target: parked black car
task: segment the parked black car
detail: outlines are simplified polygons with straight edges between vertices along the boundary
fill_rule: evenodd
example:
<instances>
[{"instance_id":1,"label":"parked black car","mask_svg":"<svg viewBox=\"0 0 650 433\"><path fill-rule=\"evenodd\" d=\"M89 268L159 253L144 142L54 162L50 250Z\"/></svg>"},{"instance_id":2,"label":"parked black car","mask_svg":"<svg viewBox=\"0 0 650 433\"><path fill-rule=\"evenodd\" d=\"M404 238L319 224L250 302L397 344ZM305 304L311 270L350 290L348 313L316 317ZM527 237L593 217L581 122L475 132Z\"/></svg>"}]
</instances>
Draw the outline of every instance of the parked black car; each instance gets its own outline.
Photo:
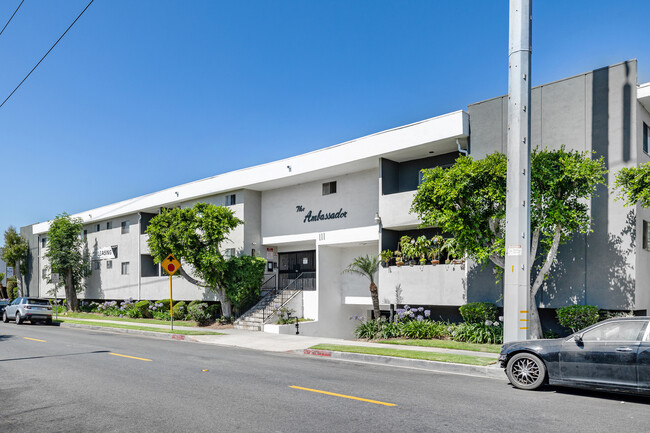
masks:
<instances>
[{"instance_id":1,"label":"parked black car","mask_svg":"<svg viewBox=\"0 0 650 433\"><path fill-rule=\"evenodd\" d=\"M499 358L500 364L504 368L510 382L517 388L529 390L537 389L544 384L568 386L620 392L629 392L650 395L650 317L628 317L605 320L565 338L548 340L530 340L507 343L503 345Z\"/></svg>"},{"instance_id":2,"label":"parked black car","mask_svg":"<svg viewBox=\"0 0 650 433\"><path fill-rule=\"evenodd\" d=\"M0 300L0 317L4 311L6 306L9 305L9 302L5 300Z\"/></svg>"}]
</instances>

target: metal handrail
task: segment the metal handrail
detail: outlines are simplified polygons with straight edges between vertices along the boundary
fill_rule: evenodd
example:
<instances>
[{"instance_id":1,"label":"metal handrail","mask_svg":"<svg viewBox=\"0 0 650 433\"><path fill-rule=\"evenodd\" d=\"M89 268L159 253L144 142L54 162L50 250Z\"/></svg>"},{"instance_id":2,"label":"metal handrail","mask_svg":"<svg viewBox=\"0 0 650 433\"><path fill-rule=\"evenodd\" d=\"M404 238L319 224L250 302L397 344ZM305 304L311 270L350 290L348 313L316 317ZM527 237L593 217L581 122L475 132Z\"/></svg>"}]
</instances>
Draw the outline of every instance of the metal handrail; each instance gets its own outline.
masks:
<instances>
[{"instance_id":1,"label":"metal handrail","mask_svg":"<svg viewBox=\"0 0 650 433\"><path fill-rule=\"evenodd\" d=\"M263 309L263 323L267 323L270 318L275 315L277 310L285 305L293 299L305 289L305 281L309 281L315 277L315 272L302 272L283 289L277 289L266 295L263 299L272 296L271 301L275 301L279 293L280 297L279 303L276 308L275 306L265 305ZM307 280L306 275L314 277Z\"/></svg>"}]
</instances>

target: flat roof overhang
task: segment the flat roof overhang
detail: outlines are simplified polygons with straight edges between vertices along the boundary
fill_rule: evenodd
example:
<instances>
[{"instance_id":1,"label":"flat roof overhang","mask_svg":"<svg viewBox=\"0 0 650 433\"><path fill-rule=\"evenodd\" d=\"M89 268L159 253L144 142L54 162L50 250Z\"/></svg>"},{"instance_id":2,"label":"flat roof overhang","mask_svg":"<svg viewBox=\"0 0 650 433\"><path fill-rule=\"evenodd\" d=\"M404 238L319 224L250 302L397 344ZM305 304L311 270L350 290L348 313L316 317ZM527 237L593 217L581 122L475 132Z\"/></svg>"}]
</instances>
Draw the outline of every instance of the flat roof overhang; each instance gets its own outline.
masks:
<instances>
[{"instance_id":1,"label":"flat roof overhang","mask_svg":"<svg viewBox=\"0 0 650 433\"><path fill-rule=\"evenodd\" d=\"M638 86L637 89L637 99L650 114L650 83L646 83Z\"/></svg>"},{"instance_id":2,"label":"flat roof overhang","mask_svg":"<svg viewBox=\"0 0 650 433\"><path fill-rule=\"evenodd\" d=\"M437 154L449 153L457 150L456 140L461 139L465 145L469 134L469 116L467 112L461 110L366 136L353 140L293 157L222 174L97 208L77 213L71 216L81 218L85 224L141 212L156 211L161 207L172 207L186 201L242 189L265 191L371 169L378 167L378 158L383 157L399 162L431 156L430 152ZM47 232L50 222L33 224L33 234L39 234Z\"/></svg>"}]
</instances>

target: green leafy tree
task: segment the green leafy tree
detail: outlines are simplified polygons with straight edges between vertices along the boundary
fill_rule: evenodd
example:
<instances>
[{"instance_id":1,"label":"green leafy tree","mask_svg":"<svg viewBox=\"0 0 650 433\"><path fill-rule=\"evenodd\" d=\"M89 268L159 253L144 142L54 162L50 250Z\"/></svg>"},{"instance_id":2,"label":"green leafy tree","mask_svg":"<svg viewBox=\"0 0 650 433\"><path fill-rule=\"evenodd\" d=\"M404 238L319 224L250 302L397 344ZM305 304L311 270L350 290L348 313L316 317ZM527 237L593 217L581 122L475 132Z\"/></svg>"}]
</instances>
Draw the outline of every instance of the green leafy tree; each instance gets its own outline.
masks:
<instances>
[{"instance_id":1,"label":"green leafy tree","mask_svg":"<svg viewBox=\"0 0 650 433\"><path fill-rule=\"evenodd\" d=\"M379 322L381 316L379 306L378 288L374 281L374 276L377 272L379 268L380 262L379 256L366 255L364 256L355 258L351 264L347 268L343 270L343 273L351 273L364 276L368 278L370 282L370 291L375 319Z\"/></svg>"},{"instance_id":2,"label":"green leafy tree","mask_svg":"<svg viewBox=\"0 0 650 433\"><path fill-rule=\"evenodd\" d=\"M225 316L231 316L231 302L226 293L224 282L224 274L226 270L226 262L220 250L221 245L231 231L243 222L227 207L203 203L197 203L193 207L169 209L152 218L146 232L149 236L148 242L152 256L157 263L162 262L169 254L173 254L184 265L179 272L182 277L193 284L207 288L216 294L222 306L222 311ZM189 265L189 269L184 269Z\"/></svg>"},{"instance_id":3,"label":"green leafy tree","mask_svg":"<svg viewBox=\"0 0 650 433\"><path fill-rule=\"evenodd\" d=\"M4 238L5 244L2 250L0 258L8 264L14 267L14 269L20 273L21 281L23 277L28 271L27 267L28 245L27 241L23 236L19 234L13 226L11 226L4 232ZM18 284L18 290L19 296L23 296L23 284Z\"/></svg>"},{"instance_id":4,"label":"green leafy tree","mask_svg":"<svg viewBox=\"0 0 650 433\"><path fill-rule=\"evenodd\" d=\"M637 167L623 168L617 174L615 180L615 187L618 191L617 199L622 200L629 206L639 204L643 207L650 207L650 163L645 163Z\"/></svg>"},{"instance_id":5,"label":"green leafy tree","mask_svg":"<svg viewBox=\"0 0 650 433\"><path fill-rule=\"evenodd\" d=\"M502 270L504 266L505 231L506 175L507 170L506 157L498 153L494 153L481 160L475 160L470 157L460 157L454 166L448 169L437 168L425 170L422 184L418 188L411 210L419 216L425 226L437 226L454 237L454 247L458 253L465 255L479 263L490 261ZM556 259L559 245L569 241L574 233L587 233L591 231L591 219L586 202L594 192L596 185L603 183L606 170L602 158L593 160L590 152L567 151L563 145L559 150L534 150L531 156L531 236L530 263L539 263L531 273L530 306L530 328L532 338L542 338L542 331L535 298Z\"/></svg>"},{"instance_id":6,"label":"green leafy tree","mask_svg":"<svg viewBox=\"0 0 650 433\"><path fill-rule=\"evenodd\" d=\"M73 218L65 212L56 217L51 223L47 233L47 249L45 255L48 261L47 269L52 273L58 273L63 282L68 310L79 311L77 296L84 288L84 280L90 267L90 261L86 241L82 238L83 222L80 218Z\"/></svg>"},{"instance_id":7,"label":"green leafy tree","mask_svg":"<svg viewBox=\"0 0 650 433\"><path fill-rule=\"evenodd\" d=\"M264 275L266 261L259 257L244 256L240 257L232 257L226 261L226 266L223 278L223 284L227 297L231 302L236 312L240 313L242 308L250 305L258 299L260 295L260 288Z\"/></svg>"}]
</instances>

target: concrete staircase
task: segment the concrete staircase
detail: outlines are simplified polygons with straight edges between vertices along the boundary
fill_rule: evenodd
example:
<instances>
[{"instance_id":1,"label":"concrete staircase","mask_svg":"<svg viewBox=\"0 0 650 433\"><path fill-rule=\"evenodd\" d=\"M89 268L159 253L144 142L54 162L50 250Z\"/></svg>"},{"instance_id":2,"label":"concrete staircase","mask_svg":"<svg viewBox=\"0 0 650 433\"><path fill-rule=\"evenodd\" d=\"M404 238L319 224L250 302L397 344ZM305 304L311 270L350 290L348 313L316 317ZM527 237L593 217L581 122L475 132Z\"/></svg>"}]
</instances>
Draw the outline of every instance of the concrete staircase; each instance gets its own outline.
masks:
<instances>
[{"instance_id":1,"label":"concrete staircase","mask_svg":"<svg viewBox=\"0 0 650 433\"><path fill-rule=\"evenodd\" d=\"M274 310L285 305L301 292L298 290L294 290L288 288L274 292L270 292L266 295L254 306L237 319L234 323L235 329L241 329L258 331L262 331L264 326L265 310L267 322L270 317L275 315Z\"/></svg>"}]
</instances>

